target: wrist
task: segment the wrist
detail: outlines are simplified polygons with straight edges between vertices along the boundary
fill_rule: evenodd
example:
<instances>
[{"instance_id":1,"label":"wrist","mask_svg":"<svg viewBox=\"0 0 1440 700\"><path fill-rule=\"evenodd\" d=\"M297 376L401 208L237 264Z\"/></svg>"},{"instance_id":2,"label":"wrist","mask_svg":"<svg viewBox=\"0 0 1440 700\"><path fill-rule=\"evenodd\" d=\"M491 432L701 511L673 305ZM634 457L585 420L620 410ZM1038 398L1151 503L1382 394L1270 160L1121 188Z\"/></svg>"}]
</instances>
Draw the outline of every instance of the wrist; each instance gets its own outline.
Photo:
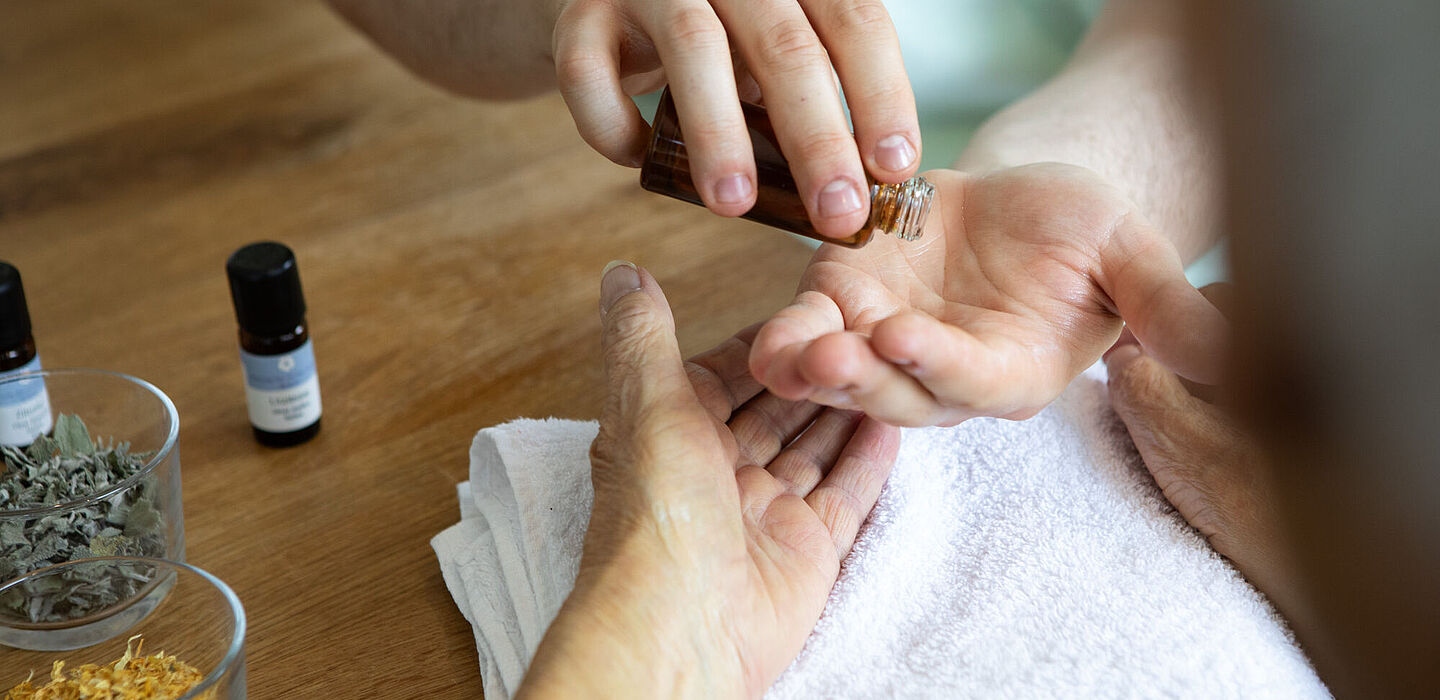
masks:
<instances>
[{"instance_id":1,"label":"wrist","mask_svg":"<svg viewBox=\"0 0 1440 700\"><path fill-rule=\"evenodd\" d=\"M646 563L647 558L632 551L610 557L606 563L582 571L574 589L544 637L518 695L525 698L614 697L637 698L662 697L743 697L744 676L718 611L720 606L703 592L681 582L654 578L650 575L674 569Z\"/></svg>"}]
</instances>

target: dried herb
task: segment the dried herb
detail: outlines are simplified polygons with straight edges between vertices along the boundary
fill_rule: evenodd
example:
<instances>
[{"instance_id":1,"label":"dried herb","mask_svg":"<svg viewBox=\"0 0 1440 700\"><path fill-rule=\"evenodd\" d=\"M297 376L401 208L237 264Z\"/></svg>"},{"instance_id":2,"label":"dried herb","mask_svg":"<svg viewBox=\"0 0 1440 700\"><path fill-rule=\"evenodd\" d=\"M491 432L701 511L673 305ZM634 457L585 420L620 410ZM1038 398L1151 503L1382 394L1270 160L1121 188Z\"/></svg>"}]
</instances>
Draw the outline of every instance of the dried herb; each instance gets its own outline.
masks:
<instances>
[{"instance_id":1,"label":"dried herb","mask_svg":"<svg viewBox=\"0 0 1440 700\"><path fill-rule=\"evenodd\" d=\"M0 583L45 566L96 556L163 556L165 552L165 523L155 503L157 486L151 478L108 498L82 507L20 517L3 511L49 507L79 499L114 486L140 472L153 453L130 453L129 443L93 440L82 420L64 413L57 420L52 436L40 436L28 448L0 447L0 559ZM150 579L142 573L113 567L78 567L59 576L33 582L25 590L9 589L0 598L0 614L36 622L61 622L125 600Z\"/></svg>"},{"instance_id":2,"label":"dried herb","mask_svg":"<svg viewBox=\"0 0 1440 700\"><path fill-rule=\"evenodd\" d=\"M163 652L143 657L141 634L129 639L124 657L107 665L84 664L66 673L63 661L54 661L50 682L40 686L33 685L33 676L8 690L4 700L67 700L71 698L104 698L116 700L175 700L200 683L205 677L199 670ZM200 698L213 698L213 691L206 691Z\"/></svg>"}]
</instances>

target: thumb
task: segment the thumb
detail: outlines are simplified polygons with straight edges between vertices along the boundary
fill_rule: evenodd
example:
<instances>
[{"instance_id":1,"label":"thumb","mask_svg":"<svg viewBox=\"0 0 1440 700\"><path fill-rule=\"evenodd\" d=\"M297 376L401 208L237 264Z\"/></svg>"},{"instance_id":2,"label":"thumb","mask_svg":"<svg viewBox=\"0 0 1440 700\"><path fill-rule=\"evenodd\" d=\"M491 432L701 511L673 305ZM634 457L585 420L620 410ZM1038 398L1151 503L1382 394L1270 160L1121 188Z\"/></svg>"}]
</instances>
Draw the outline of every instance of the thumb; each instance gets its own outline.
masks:
<instances>
[{"instance_id":1,"label":"thumb","mask_svg":"<svg viewBox=\"0 0 1440 700\"><path fill-rule=\"evenodd\" d=\"M676 339L673 317L665 297L653 275L629 262L613 260L602 273L600 306L602 324L602 346L607 389L606 415L627 418L648 413L648 409L677 400L676 391L683 397L692 394Z\"/></svg>"},{"instance_id":2,"label":"thumb","mask_svg":"<svg viewBox=\"0 0 1440 700\"><path fill-rule=\"evenodd\" d=\"M1132 214L1121 221L1102 255L1102 287L1114 302L1120 315L1148 355L1189 380L1208 385L1219 384L1222 378L1230 327L1221 312L1185 278L1180 258L1173 245L1139 217Z\"/></svg>"}]
</instances>

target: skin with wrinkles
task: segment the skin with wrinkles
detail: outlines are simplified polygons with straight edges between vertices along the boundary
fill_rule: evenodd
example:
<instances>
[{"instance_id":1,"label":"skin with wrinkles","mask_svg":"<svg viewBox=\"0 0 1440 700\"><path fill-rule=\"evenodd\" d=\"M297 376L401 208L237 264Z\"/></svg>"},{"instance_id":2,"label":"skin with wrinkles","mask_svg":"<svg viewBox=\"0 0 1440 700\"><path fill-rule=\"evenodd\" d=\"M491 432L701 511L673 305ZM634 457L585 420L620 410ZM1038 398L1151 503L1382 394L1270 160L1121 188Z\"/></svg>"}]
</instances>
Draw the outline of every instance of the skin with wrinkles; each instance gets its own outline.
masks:
<instances>
[{"instance_id":1,"label":"skin with wrinkles","mask_svg":"<svg viewBox=\"0 0 1440 700\"><path fill-rule=\"evenodd\" d=\"M680 359L668 306L652 276L638 270L636 286L602 311L608 398L591 455L595 498L575 590L547 633L520 693L521 697L759 696L798 653L819 615L857 531L873 505L898 450L898 430L855 414L769 395L745 370L754 327L684 364ZM609 272L624 277L628 265Z\"/></svg>"}]
</instances>

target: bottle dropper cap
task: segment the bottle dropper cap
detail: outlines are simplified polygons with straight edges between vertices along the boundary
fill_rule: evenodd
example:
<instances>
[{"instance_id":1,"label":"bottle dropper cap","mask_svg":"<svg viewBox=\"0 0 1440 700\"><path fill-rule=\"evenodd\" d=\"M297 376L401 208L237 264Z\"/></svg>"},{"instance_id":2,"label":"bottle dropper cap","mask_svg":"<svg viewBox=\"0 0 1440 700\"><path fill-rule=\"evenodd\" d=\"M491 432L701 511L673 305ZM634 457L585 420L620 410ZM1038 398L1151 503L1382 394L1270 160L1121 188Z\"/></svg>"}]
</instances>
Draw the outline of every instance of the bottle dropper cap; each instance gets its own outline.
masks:
<instances>
[{"instance_id":1,"label":"bottle dropper cap","mask_svg":"<svg viewBox=\"0 0 1440 700\"><path fill-rule=\"evenodd\" d=\"M0 352L19 346L31 335L31 322L19 272L17 268L6 262L0 260Z\"/></svg>"},{"instance_id":2,"label":"bottle dropper cap","mask_svg":"<svg viewBox=\"0 0 1440 700\"><path fill-rule=\"evenodd\" d=\"M226 269L237 319L241 328L257 336L276 336L293 332L304 320L306 308L301 287L297 262L293 252L282 243L266 241L246 245L231 255L226 264Z\"/></svg>"}]
</instances>

